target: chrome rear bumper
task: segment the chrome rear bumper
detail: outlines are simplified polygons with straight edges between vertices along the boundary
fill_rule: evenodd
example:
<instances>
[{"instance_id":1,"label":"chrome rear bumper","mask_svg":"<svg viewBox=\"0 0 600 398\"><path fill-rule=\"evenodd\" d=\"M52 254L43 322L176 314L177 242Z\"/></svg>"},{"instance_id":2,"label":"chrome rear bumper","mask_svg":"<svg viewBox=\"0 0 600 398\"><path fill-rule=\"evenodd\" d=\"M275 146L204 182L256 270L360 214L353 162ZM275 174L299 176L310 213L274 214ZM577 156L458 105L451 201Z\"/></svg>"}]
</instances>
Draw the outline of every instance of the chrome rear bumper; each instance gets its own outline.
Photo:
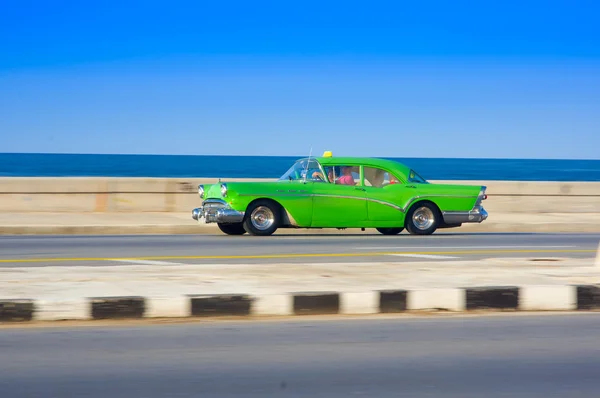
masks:
<instances>
[{"instance_id":1,"label":"chrome rear bumper","mask_svg":"<svg viewBox=\"0 0 600 398\"><path fill-rule=\"evenodd\" d=\"M244 212L241 212L231 209L225 201L217 199L206 199L200 208L193 209L192 214L193 219L200 222L203 217L206 223L217 223L222 224L239 223L243 221L244 216Z\"/></svg>"},{"instance_id":2,"label":"chrome rear bumper","mask_svg":"<svg viewBox=\"0 0 600 398\"><path fill-rule=\"evenodd\" d=\"M443 220L446 225L455 226L464 223L480 223L488 218L488 214L481 204L487 197L486 192L487 186L481 186L481 189L472 209L469 211L448 211L442 212Z\"/></svg>"},{"instance_id":3,"label":"chrome rear bumper","mask_svg":"<svg viewBox=\"0 0 600 398\"><path fill-rule=\"evenodd\" d=\"M459 212L447 211L442 213L444 221L447 224L477 223L480 223L488 218L488 214L486 210L481 206L475 206L471 211L465 212Z\"/></svg>"}]
</instances>

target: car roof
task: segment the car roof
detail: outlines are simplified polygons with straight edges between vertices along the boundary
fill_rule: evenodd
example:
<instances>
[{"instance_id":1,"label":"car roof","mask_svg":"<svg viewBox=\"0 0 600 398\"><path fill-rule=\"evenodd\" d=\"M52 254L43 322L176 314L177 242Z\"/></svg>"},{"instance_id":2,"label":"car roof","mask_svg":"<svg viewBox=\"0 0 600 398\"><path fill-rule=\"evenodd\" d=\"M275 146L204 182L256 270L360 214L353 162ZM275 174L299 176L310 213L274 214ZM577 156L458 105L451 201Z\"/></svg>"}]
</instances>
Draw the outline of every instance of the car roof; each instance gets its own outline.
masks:
<instances>
[{"instance_id":1,"label":"car roof","mask_svg":"<svg viewBox=\"0 0 600 398\"><path fill-rule=\"evenodd\" d=\"M342 165L346 164L351 165L377 166L391 170L394 170L406 174L410 171L410 168L402 163L392 160L379 158L361 157L335 157L314 157L321 165L325 166L333 164L336 165Z\"/></svg>"}]
</instances>

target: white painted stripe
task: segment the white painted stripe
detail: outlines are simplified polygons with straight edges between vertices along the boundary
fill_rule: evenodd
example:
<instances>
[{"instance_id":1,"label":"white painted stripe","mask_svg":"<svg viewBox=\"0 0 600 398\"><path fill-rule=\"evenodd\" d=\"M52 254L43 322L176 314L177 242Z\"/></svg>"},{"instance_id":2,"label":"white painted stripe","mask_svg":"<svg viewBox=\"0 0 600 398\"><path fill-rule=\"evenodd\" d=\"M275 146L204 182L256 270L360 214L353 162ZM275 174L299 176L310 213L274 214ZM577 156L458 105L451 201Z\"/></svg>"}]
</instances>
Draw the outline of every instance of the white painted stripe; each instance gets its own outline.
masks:
<instances>
[{"instance_id":1,"label":"white painted stripe","mask_svg":"<svg viewBox=\"0 0 600 398\"><path fill-rule=\"evenodd\" d=\"M262 295L258 295L255 299L252 310L252 315L293 315L293 296L290 294L266 294Z\"/></svg>"},{"instance_id":2,"label":"white painted stripe","mask_svg":"<svg viewBox=\"0 0 600 398\"><path fill-rule=\"evenodd\" d=\"M435 288L431 289L418 289L410 290L407 296L407 310L427 310L444 309L452 311L465 311L465 293L464 289L456 288Z\"/></svg>"},{"instance_id":3,"label":"white painted stripe","mask_svg":"<svg viewBox=\"0 0 600 398\"><path fill-rule=\"evenodd\" d=\"M556 310L575 310L577 306L576 288L568 285L557 285L535 286L525 285L520 288L519 309L529 311Z\"/></svg>"},{"instance_id":4,"label":"white painted stripe","mask_svg":"<svg viewBox=\"0 0 600 398\"><path fill-rule=\"evenodd\" d=\"M385 255L394 256L405 257L418 258L439 259L456 259L460 257L452 256L435 255L415 254L387 254Z\"/></svg>"},{"instance_id":5,"label":"white painted stripe","mask_svg":"<svg viewBox=\"0 0 600 398\"><path fill-rule=\"evenodd\" d=\"M374 314L379 312L379 294L375 291L371 291L367 292L344 292L340 294L341 304L340 312L343 314Z\"/></svg>"},{"instance_id":6,"label":"white painted stripe","mask_svg":"<svg viewBox=\"0 0 600 398\"><path fill-rule=\"evenodd\" d=\"M176 266L185 265L187 264L181 263L169 262L157 261L147 260L125 259L111 259L111 261L123 262L126 263L144 265L159 265Z\"/></svg>"},{"instance_id":7,"label":"white painted stripe","mask_svg":"<svg viewBox=\"0 0 600 398\"><path fill-rule=\"evenodd\" d=\"M91 319L91 314L89 309L89 305L86 298L74 296L75 297L58 297L40 298L35 301L36 309L34 315L34 319L44 321L68 320Z\"/></svg>"},{"instance_id":8,"label":"white painted stripe","mask_svg":"<svg viewBox=\"0 0 600 398\"><path fill-rule=\"evenodd\" d=\"M450 249L458 250L467 249L509 249L528 248L541 249L548 248L546 249L567 248L574 248L578 246L546 246L528 245L523 246L432 246L434 247L426 246L392 246L370 247L357 247L353 249L358 250L395 250L410 249L427 250Z\"/></svg>"},{"instance_id":9,"label":"white painted stripe","mask_svg":"<svg viewBox=\"0 0 600 398\"><path fill-rule=\"evenodd\" d=\"M151 296L146 298L148 307L145 316L146 317L186 317L190 316L189 305L189 299L184 296L173 296L171 297Z\"/></svg>"}]
</instances>

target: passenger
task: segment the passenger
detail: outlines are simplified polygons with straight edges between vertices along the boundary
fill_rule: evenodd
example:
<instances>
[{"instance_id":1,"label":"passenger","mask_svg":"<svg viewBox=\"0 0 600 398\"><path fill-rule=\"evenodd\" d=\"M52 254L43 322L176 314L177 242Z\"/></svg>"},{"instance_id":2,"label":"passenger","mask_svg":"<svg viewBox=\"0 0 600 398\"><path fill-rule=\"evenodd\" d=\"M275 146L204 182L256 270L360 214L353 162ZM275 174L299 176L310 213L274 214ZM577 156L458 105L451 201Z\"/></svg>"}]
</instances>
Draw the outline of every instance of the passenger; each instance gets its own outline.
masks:
<instances>
[{"instance_id":1,"label":"passenger","mask_svg":"<svg viewBox=\"0 0 600 398\"><path fill-rule=\"evenodd\" d=\"M342 174L342 176L338 179L336 183L344 185L355 185L355 180L353 179L352 172L352 167L348 166L345 166L341 168Z\"/></svg>"},{"instance_id":2,"label":"passenger","mask_svg":"<svg viewBox=\"0 0 600 398\"><path fill-rule=\"evenodd\" d=\"M327 173L328 179L329 182L334 182L334 171L333 166L331 169L330 167Z\"/></svg>"}]
</instances>

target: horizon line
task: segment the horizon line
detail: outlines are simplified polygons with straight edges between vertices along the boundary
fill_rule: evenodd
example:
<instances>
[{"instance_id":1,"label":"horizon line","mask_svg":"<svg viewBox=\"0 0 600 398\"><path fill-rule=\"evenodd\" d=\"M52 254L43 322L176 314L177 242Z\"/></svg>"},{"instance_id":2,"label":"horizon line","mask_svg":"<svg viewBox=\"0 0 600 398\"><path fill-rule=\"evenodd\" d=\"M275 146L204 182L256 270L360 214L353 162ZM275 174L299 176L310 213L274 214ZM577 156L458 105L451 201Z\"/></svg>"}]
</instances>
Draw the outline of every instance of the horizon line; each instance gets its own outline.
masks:
<instances>
[{"instance_id":1,"label":"horizon line","mask_svg":"<svg viewBox=\"0 0 600 398\"><path fill-rule=\"evenodd\" d=\"M240 154L235 155L219 154L180 154L158 153L95 153L73 152L0 152L0 155L43 155L76 156L154 156L171 157L175 156L184 157L234 157L245 158L249 157L262 158L274 158L278 157L285 158L294 158L298 159L308 157L308 155L270 155L266 154L262 155ZM401 159L437 159L460 160L518 160L522 161L537 160L572 161L600 161L600 158L564 158L542 157L524 158L520 157L431 157L393 156L380 155L370 156L340 155L336 157L376 158ZM310 157L320 157L323 155L313 155Z\"/></svg>"}]
</instances>

